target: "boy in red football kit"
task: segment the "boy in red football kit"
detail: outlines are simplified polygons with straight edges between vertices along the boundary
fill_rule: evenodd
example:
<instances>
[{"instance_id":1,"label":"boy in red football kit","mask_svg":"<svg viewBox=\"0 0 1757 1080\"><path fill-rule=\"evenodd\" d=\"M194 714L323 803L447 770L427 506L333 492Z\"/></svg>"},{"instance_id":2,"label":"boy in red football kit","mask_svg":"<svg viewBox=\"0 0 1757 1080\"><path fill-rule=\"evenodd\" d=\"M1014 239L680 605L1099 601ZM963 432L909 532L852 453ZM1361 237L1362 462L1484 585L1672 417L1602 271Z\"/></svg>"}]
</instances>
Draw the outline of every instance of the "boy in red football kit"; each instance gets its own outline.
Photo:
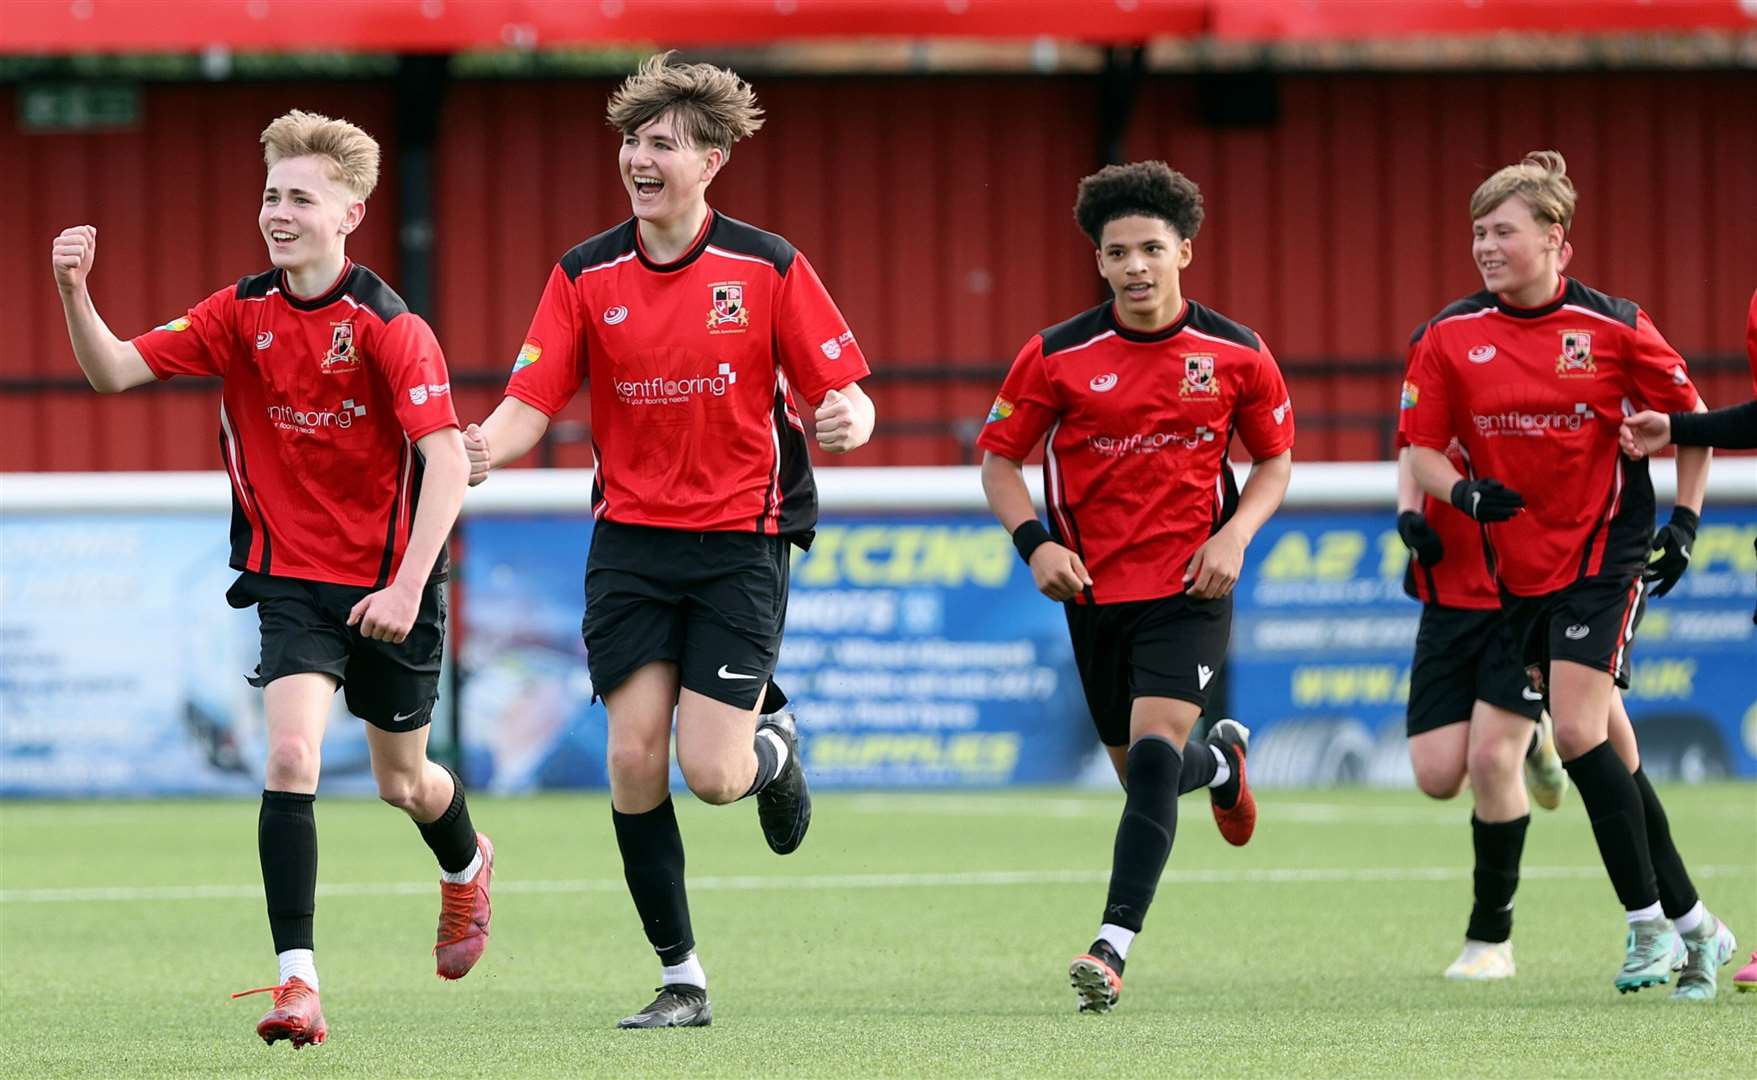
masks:
<instances>
[{"instance_id":1,"label":"boy in red football kit","mask_svg":"<svg viewBox=\"0 0 1757 1080\"><path fill-rule=\"evenodd\" d=\"M1484 548L1500 582L1504 613L1538 689L1547 692L1559 752L1588 812L1603 862L1628 916L1626 958L1613 983L1622 992L1665 983L1683 961L1674 999L1713 998L1718 969L1735 951L1733 935L1702 905L1673 844L1662 805L1641 769L1633 742L1616 737L1627 722L1616 688L1628 686L1628 657L1644 599L1644 575L1662 597L1686 568L1706 481L1707 451L1679 453L1677 505L1669 523L1655 534L1653 492L1646 465L1618 453L1618 424L1631 403L1682 410L1702 408L1684 363L1638 306L1562 277L1560 263L1576 200L1560 154L1540 150L1486 180L1472 196L1473 255L1486 289L1450 305L1428 324L1404 389L1401 431L1411 444L1414 475L1425 492L1448 501L1483 526ZM1444 454L1455 439L1466 476Z\"/></svg>"},{"instance_id":2,"label":"boy in red football kit","mask_svg":"<svg viewBox=\"0 0 1757 1080\"><path fill-rule=\"evenodd\" d=\"M583 630L594 692L607 704L613 822L631 896L663 969L658 998L617 1025L629 1028L706 1026L712 1015L688 914L682 841L669 792L670 744L675 713L677 758L690 789L705 802L723 805L754 794L764 838L777 854L795 851L806 833L811 807L792 719L772 682L786 611L790 545L808 546L816 524L816 495L799 401L819 403L812 418L817 445L834 454L858 448L872 435L874 408L857 383L869 370L853 335L806 258L785 240L710 209L704 193L739 141L762 124L751 87L731 72L704 64L671 64L665 54L650 58L609 100L608 122L624 136L619 169L634 212L630 220L567 251L552 271L501 403L486 421L465 431L474 482L530 450L588 377L595 467Z\"/></svg>"},{"instance_id":3,"label":"boy in red football kit","mask_svg":"<svg viewBox=\"0 0 1757 1080\"><path fill-rule=\"evenodd\" d=\"M1076 660L1093 720L1127 793L1098 940L1069 967L1081 1011L1108 1012L1119 998L1126 955L1145 918L1174 842L1178 794L1208 786L1219 828L1230 843L1244 844L1254 829L1255 807L1243 775L1248 731L1231 719L1216 724L1207 742L1185 755L1186 742L1227 652L1234 587L1248 542L1280 505L1290 475L1294 425L1287 389L1269 349L1253 331L1182 296L1178 273L1190 264L1203 213L1200 191L1189 179L1157 161L1107 167L1081 181L1075 207L1076 223L1095 245L1098 269L1115 298L1031 337L1014 362L980 436L984 493L1045 596L1064 603ZM1022 462L1041 440L1045 445L1044 474L1051 527L1039 522L1022 476ZM1236 488L1226 452L1235 430L1255 462L1242 492Z\"/></svg>"},{"instance_id":4,"label":"boy in red football kit","mask_svg":"<svg viewBox=\"0 0 1757 1080\"><path fill-rule=\"evenodd\" d=\"M483 952L488 932L493 845L474 830L457 776L426 757L429 718L437 696L444 627L444 544L462 501L468 472L443 356L428 326L377 275L345 258L345 239L360 224L378 173L379 145L353 124L295 110L271 123L262 134L268 175L258 222L274 268L216 292L177 319L130 341L117 340L96 312L87 286L98 237L90 225L67 229L54 242L52 260L76 357L93 388L108 394L179 374L223 379L220 443L232 490L231 565L242 573L226 596L233 607L258 607L262 658L251 684L263 688L268 750L258 834L269 921L281 971L271 1009L256 1028L265 1042L288 1038L296 1048L326 1039L312 931L317 858L314 806L324 728L338 685L351 712L364 720L380 798L409 814L440 863L442 904L435 955L440 977L462 978Z\"/></svg>"}]
</instances>

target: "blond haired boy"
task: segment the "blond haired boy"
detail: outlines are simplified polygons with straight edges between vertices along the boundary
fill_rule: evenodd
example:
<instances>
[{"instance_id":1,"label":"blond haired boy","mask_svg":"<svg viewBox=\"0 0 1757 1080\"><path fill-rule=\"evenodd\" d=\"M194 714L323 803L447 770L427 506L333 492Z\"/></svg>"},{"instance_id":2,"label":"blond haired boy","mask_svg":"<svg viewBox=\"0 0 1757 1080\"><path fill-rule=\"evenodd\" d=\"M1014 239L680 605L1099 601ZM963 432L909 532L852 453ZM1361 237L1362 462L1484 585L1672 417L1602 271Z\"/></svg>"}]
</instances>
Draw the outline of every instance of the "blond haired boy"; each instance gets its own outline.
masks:
<instances>
[{"instance_id":1,"label":"blond haired boy","mask_svg":"<svg viewBox=\"0 0 1757 1080\"><path fill-rule=\"evenodd\" d=\"M443 647L445 541L461 504L468 472L443 355L430 328L376 274L346 258L345 240L360 224L379 173L380 150L369 134L348 122L295 110L273 121L261 134L268 174L257 221L273 267L217 291L179 317L128 341L117 339L97 313L89 289L98 231L87 224L64 230L53 242L52 262L76 358L94 389L109 394L175 375L218 376L223 382L219 440L232 494L230 565L241 573L226 595L233 608L257 607L261 625L261 661L250 683L263 689L268 751L258 831L259 853L279 976L273 1000L256 1031L269 1044L285 1037L297 1048L326 1040L312 936L316 867L315 800L323 732L334 692L343 687L349 710L364 721L380 798L410 815L442 866L442 905L435 956L441 978L462 978L480 957L487 938L493 846L473 829L458 778L425 754Z\"/></svg>"}]
</instances>

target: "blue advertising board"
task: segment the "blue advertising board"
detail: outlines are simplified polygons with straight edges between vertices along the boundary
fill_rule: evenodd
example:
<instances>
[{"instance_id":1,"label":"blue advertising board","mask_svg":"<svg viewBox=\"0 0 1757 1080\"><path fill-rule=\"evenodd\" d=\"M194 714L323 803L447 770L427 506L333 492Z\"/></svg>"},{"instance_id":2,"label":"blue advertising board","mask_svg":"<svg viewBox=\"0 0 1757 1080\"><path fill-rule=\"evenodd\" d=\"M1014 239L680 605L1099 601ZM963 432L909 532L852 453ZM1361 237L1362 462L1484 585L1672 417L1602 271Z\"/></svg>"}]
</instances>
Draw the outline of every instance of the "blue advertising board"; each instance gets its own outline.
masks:
<instances>
[{"instance_id":1,"label":"blue advertising board","mask_svg":"<svg viewBox=\"0 0 1757 1080\"><path fill-rule=\"evenodd\" d=\"M1096 741L1075 675L1062 611L1037 593L1007 534L986 515L826 517L810 551L795 551L785 639L775 680L796 703L814 787L944 787L1066 782L1076 775ZM581 517L521 516L470 519L461 570L461 735L467 782L501 791L605 785L605 713L593 697L580 636L584 566L591 522Z\"/></svg>"},{"instance_id":2,"label":"blue advertising board","mask_svg":"<svg viewBox=\"0 0 1757 1080\"><path fill-rule=\"evenodd\" d=\"M1253 728L1252 781L1272 785L1352 783L1412 784L1405 745L1404 717L1419 604L1401 590L1407 556L1388 513L1283 512L1257 535L1238 586L1229 682L1231 710ZM1632 685L1624 696L1642 746L1644 767L1657 778L1697 779L1757 775L1757 631L1751 616L1757 596L1757 507L1715 505L1704 518L1689 572L1669 595L1649 603L1632 656Z\"/></svg>"}]
</instances>

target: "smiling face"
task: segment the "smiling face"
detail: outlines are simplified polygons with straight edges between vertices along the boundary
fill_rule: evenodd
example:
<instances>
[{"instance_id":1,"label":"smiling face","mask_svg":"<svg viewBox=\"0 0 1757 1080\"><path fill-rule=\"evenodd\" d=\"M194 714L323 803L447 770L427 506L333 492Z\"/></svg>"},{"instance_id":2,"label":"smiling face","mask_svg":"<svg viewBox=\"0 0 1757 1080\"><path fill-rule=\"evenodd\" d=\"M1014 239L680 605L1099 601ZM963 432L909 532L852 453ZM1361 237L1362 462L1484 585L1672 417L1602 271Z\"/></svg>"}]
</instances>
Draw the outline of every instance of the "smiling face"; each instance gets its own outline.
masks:
<instances>
[{"instance_id":1,"label":"smiling face","mask_svg":"<svg viewBox=\"0 0 1757 1080\"><path fill-rule=\"evenodd\" d=\"M1536 306L1549 298L1556 286L1565 239L1562 224L1537 221L1523 197L1513 196L1473 221L1472 255L1486 288L1520 306Z\"/></svg>"},{"instance_id":2,"label":"smiling face","mask_svg":"<svg viewBox=\"0 0 1757 1080\"><path fill-rule=\"evenodd\" d=\"M341 254L347 235L357 228L364 216L365 204L340 182L330 179L326 160L310 154L278 160L269 170L259 217L259 226L274 266L292 274L336 261Z\"/></svg>"},{"instance_id":3,"label":"smiling face","mask_svg":"<svg viewBox=\"0 0 1757 1080\"><path fill-rule=\"evenodd\" d=\"M1165 326L1176 318L1182 306L1179 272L1190 263L1193 256L1191 241L1179 237L1175 229L1163 218L1141 215L1130 215L1113 219L1103 226L1097 256L1097 268L1115 293L1118 311L1124 323L1135 329L1150 330Z\"/></svg>"},{"instance_id":4,"label":"smiling face","mask_svg":"<svg viewBox=\"0 0 1757 1080\"><path fill-rule=\"evenodd\" d=\"M624 134L619 159L620 172L636 219L662 226L689 219L705 201L705 191L726 157L720 148L703 149L681 139L671 113L666 113Z\"/></svg>"}]
</instances>

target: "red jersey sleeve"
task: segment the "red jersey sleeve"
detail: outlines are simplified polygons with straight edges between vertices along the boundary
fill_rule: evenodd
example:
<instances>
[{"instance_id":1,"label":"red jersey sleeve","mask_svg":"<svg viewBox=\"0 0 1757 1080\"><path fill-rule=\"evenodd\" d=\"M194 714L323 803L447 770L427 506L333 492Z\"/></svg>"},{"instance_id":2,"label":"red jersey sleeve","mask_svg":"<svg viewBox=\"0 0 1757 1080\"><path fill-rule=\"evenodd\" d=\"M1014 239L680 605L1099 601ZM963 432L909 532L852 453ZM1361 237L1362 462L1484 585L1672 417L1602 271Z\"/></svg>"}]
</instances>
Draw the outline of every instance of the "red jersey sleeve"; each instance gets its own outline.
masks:
<instances>
[{"instance_id":1,"label":"red jersey sleeve","mask_svg":"<svg viewBox=\"0 0 1757 1080\"><path fill-rule=\"evenodd\" d=\"M446 363L441 349L429 325L416 314L408 313L398 316L382 328L373 355L384 379L399 422L410 441L414 442L435 431L459 426L454 408Z\"/></svg>"},{"instance_id":2,"label":"red jersey sleeve","mask_svg":"<svg viewBox=\"0 0 1757 1080\"><path fill-rule=\"evenodd\" d=\"M1746 338L1746 346L1753 379L1753 392L1757 395L1757 292L1753 292L1748 318Z\"/></svg>"},{"instance_id":3,"label":"red jersey sleeve","mask_svg":"<svg viewBox=\"0 0 1757 1080\"><path fill-rule=\"evenodd\" d=\"M851 330L804 254L796 252L788 273L784 276L773 311L773 328L780 366L791 384L812 408L818 405L830 390L843 388L871 373Z\"/></svg>"},{"instance_id":4,"label":"red jersey sleeve","mask_svg":"<svg viewBox=\"0 0 1757 1080\"><path fill-rule=\"evenodd\" d=\"M234 317L236 287L228 287L212 294L182 316L132 339L132 343L158 379L164 380L176 375L223 376L235 350L236 336Z\"/></svg>"},{"instance_id":5,"label":"red jersey sleeve","mask_svg":"<svg viewBox=\"0 0 1757 1080\"><path fill-rule=\"evenodd\" d=\"M1416 345L1402 389L1400 403L1399 436L1405 443L1445 452L1456 434L1448 396L1448 388L1438 352L1431 345L1433 335L1431 331Z\"/></svg>"},{"instance_id":6,"label":"red jersey sleeve","mask_svg":"<svg viewBox=\"0 0 1757 1080\"><path fill-rule=\"evenodd\" d=\"M1290 396L1283 377L1266 344L1259 339L1259 346L1251 367L1246 374L1234 412L1234 418L1240 439L1253 460L1259 461L1279 455L1291 449L1294 443L1295 428Z\"/></svg>"},{"instance_id":7,"label":"red jersey sleeve","mask_svg":"<svg viewBox=\"0 0 1757 1080\"><path fill-rule=\"evenodd\" d=\"M1629 340L1625 371L1630 397L1638 406L1664 412L1690 412L1696 407L1698 396L1683 358L1663 337L1644 311L1638 311L1636 324Z\"/></svg>"},{"instance_id":8,"label":"red jersey sleeve","mask_svg":"<svg viewBox=\"0 0 1757 1080\"><path fill-rule=\"evenodd\" d=\"M558 263L552 270L509 379L506 395L522 401L552 417L563 409L586 380L588 367L577 292L573 281Z\"/></svg>"},{"instance_id":9,"label":"red jersey sleeve","mask_svg":"<svg viewBox=\"0 0 1757 1080\"><path fill-rule=\"evenodd\" d=\"M1014 461L1023 461L1032 451L1060 414L1061 406L1047 373L1041 334L1029 340L1017 356L989 413L977 442L984 450Z\"/></svg>"}]
</instances>

